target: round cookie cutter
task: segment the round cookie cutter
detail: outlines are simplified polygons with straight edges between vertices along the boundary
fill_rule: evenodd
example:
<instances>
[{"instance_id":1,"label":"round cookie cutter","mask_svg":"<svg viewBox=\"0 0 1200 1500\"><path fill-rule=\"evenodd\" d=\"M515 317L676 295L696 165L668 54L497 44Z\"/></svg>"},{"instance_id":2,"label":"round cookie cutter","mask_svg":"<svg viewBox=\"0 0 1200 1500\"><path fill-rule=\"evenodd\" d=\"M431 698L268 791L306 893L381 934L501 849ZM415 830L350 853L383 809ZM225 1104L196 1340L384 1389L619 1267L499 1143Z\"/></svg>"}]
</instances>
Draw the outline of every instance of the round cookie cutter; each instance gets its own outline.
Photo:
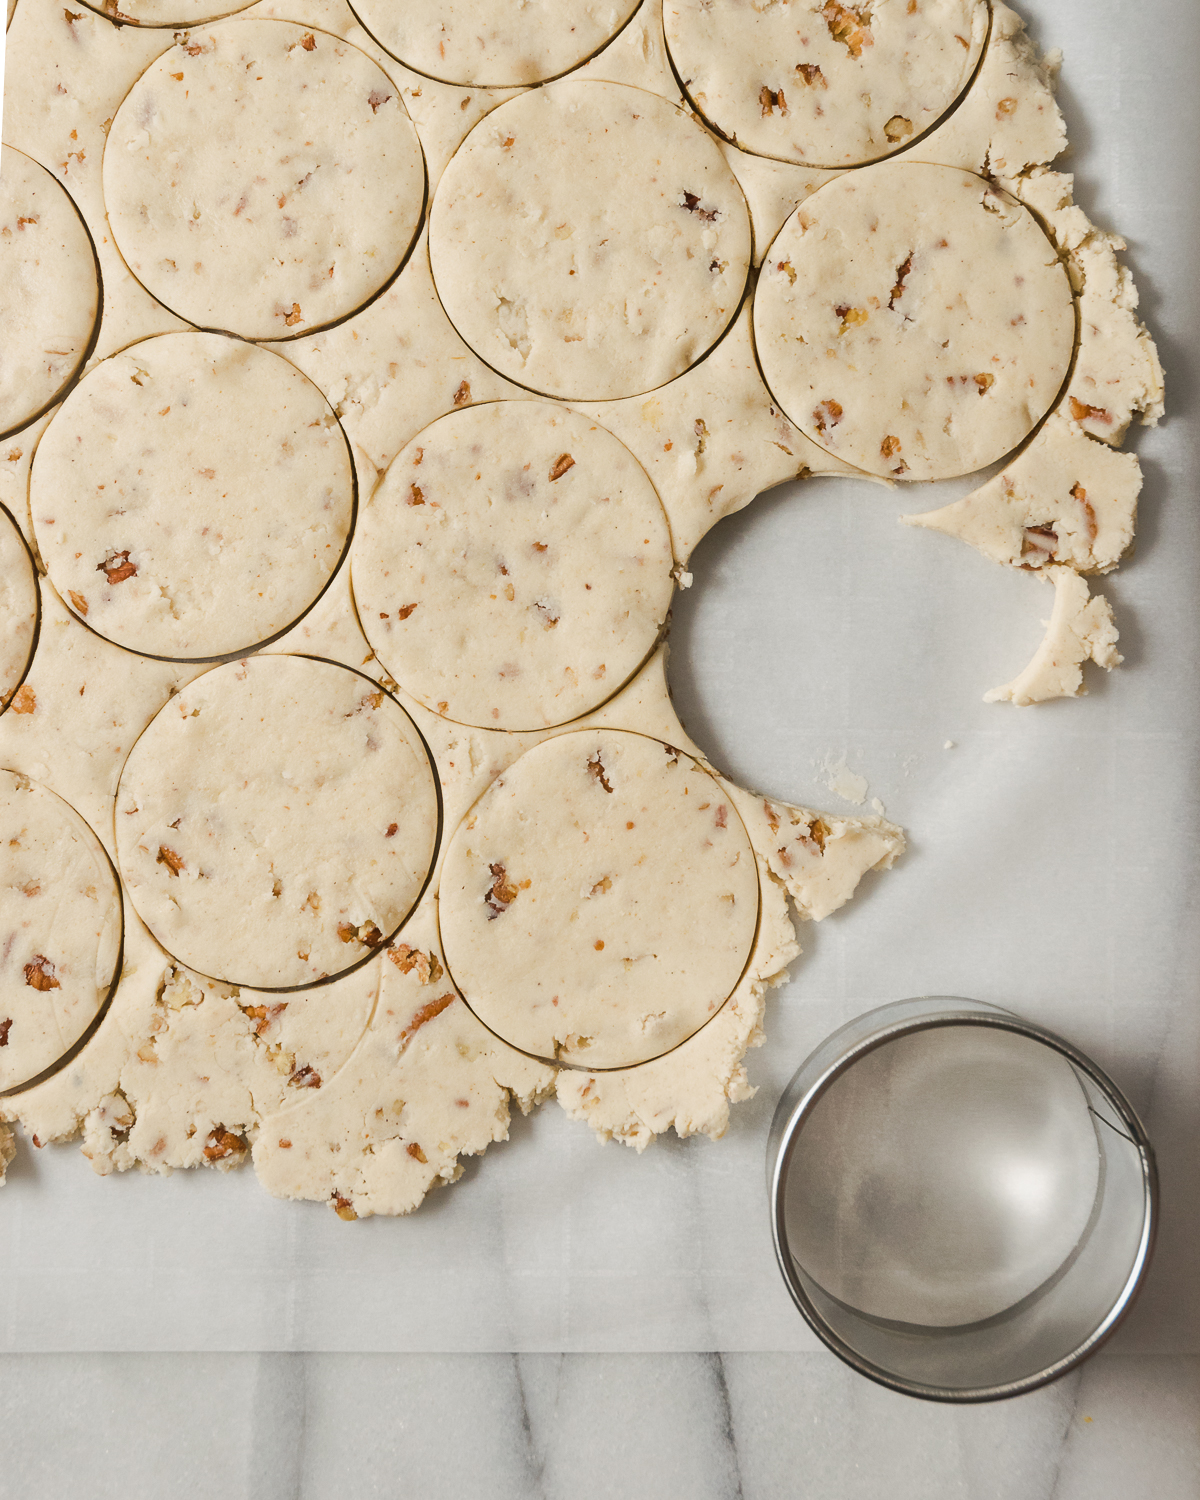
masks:
<instances>
[{"instance_id":1,"label":"round cookie cutter","mask_svg":"<svg viewBox=\"0 0 1200 1500\"><path fill-rule=\"evenodd\" d=\"M1026 1393L1063 1375L1089 1357L1112 1333L1131 1305L1147 1271L1158 1224L1158 1184L1154 1152L1143 1126L1119 1089L1095 1063L1064 1039L993 1004L957 997L924 997L877 1007L831 1034L793 1076L776 1109L768 1141L768 1190L774 1244L787 1289L816 1336L856 1371L899 1392L931 1400L974 1403ZM904 1169L880 1176L890 1148L900 1160L913 1109L945 1127L940 1144L946 1179L961 1185L972 1142L952 1132L961 1123L964 1101L971 1110L1018 1117L1018 1101L999 1088L991 1101L962 1074L956 1079L960 1120L953 1123L949 1091L940 1092L935 1069L904 1099L905 1077L935 1034L955 1033L976 1047L981 1062L997 1047L1037 1071L1065 1067L1081 1091L1074 1108L1086 1112L1095 1136L1095 1194L1075 1246L1035 1288L986 1318L918 1322L867 1312L832 1294L800 1262L827 1248L822 1275L856 1259L853 1229L878 1231L878 1248L938 1259L946 1198L935 1186L932 1212L911 1215L906 1225L902 1208L907 1190L931 1190L919 1181L921 1144L912 1181L903 1181ZM1009 1243L1040 1221L1053 1229L1054 1207L1043 1190L1055 1177L1056 1164L1010 1153L1008 1185L995 1157L977 1156L974 1202L961 1204L964 1225L990 1196L1002 1211L994 1221L1007 1231ZM891 1076L907 1109L887 1117L896 1132L884 1143L868 1106L865 1127L835 1107L856 1069L867 1078L899 1043L906 1054L897 1053ZM837 1160L806 1164L803 1137L824 1103L839 1127ZM823 1166L834 1196L823 1204L810 1191ZM836 1223L819 1215L831 1200L840 1212ZM1027 1223L1020 1225L1016 1198L1023 1198ZM1005 1250L1003 1232L992 1243L998 1256ZM1023 1172L1025 1192L1010 1191Z\"/></svg>"}]
</instances>

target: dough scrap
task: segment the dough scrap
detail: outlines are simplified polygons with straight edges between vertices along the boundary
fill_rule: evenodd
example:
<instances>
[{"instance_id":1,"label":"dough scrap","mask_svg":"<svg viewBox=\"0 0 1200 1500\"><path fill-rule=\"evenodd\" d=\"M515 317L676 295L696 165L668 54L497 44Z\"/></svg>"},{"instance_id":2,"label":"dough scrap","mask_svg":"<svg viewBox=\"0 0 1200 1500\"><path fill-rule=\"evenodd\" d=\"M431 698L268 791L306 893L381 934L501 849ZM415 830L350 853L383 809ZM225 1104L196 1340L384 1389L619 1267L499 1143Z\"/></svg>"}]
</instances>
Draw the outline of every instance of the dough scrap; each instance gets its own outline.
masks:
<instances>
[{"instance_id":1,"label":"dough scrap","mask_svg":"<svg viewBox=\"0 0 1200 1500\"><path fill-rule=\"evenodd\" d=\"M1075 318L1069 281L1041 227L1016 199L972 174L938 166L904 161L868 167L830 182L802 204L769 250L753 301L756 342L767 384L782 407L812 441L869 473L908 480L944 478L982 468L1016 446L1056 401L1072 358ZM847 259L846 243L863 247Z\"/></svg>"},{"instance_id":2,"label":"dough scrap","mask_svg":"<svg viewBox=\"0 0 1200 1500\"><path fill-rule=\"evenodd\" d=\"M344 1069L328 1088L266 1119L254 1147L254 1166L263 1185L278 1198L326 1200L343 1219L413 1212L430 1188L455 1181L462 1172L459 1156L481 1154L491 1142L507 1139L512 1101L526 1114L554 1091L555 1069L516 1052L485 1029L455 992L445 972L433 921L415 921L406 936L412 941L394 946L383 960L379 1003L370 1029Z\"/></svg>"},{"instance_id":3,"label":"dough scrap","mask_svg":"<svg viewBox=\"0 0 1200 1500\"><path fill-rule=\"evenodd\" d=\"M1054 606L1044 639L1028 666L1014 680L985 694L985 701L1010 701L1022 707L1055 698L1081 695L1083 691L1083 664L1089 659L1110 671L1123 661L1116 649L1118 635L1109 601L1102 596L1089 597L1088 583L1079 574L1062 565L1041 568L1040 575L1054 584L1055 593Z\"/></svg>"},{"instance_id":4,"label":"dough scrap","mask_svg":"<svg viewBox=\"0 0 1200 1500\"><path fill-rule=\"evenodd\" d=\"M29 424L58 398L86 359L100 313L96 260L88 230L68 193L43 166L6 144L0 150L0 326L4 334L0 349L0 439Z\"/></svg>"},{"instance_id":5,"label":"dough scrap","mask_svg":"<svg viewBox=\"0 0 1200 1500\"><path fill-rule=\"evenodd\" d=\"M447 83L494 87L536 84L574 68L611 39L637 8L640 0L492 0L482 9L476 0L406 0L402 6L387 0L358 0L357 9L366 28L392 55L416 71Z\"/></svg>"},{"instance_id":6,"label":"dough scrap","mask_svg":"<svg viewBox=\"0 0 1200 1500\"><path fill-rule=\"evenodd\" d=\"M394 82L361 50L338 38L287 21L235 19L184 34L143 73L115 114L104 152L104 190L112 232L131 270L156 299L198 326L257 339L275 339L307 333L354 312L376 295L403 263L415 239L423 211L425 178L421 146Z\"/></svg>"},{"instance_id":7,"label":"dough scrap","mask_svg":"<svg viewBox=\"0 0 1200 1500\"><path fill-rule=\"evenodd\" d=\"M427 707L454 720L489 728L528 729L567 723L609 698L641 666L661 631L671 599L673 561L668 526L652 484L631 454L609 433L586 418L542 402L508 401L473 407L444 417L418 435L397 457L361 516L353 563L354 592L367 638L392 676Z\"/></svg>"},{"instance_id":8,"label":"dough scrap","mask_svg":"<svg viewBox=\"0 0 1200 1500\"><path fill-rule=\"evenodd\" d=\"M452 837L442 872L439 902L442 939L454 982L478 1017L500 1038L536 1057L607 1069L645 1062L677 1046L711 1019L737 985L753 946L759 901L757 869L745 828L725 790L689 754L644 735L607 730L564 733L533 749L494 782Z\"/></svg>"},{"instance_id":9,"label":"dough scrap","mask_svg":"<svg viewBox=\"0 0 1200 1500\"><path fill-rule=\"evenodd\" d=\"M348 970L395 934L425 887L437 844L439 808L427 752L406 712L373 682L331 662L266 654L212 669L167 704L131 751L117 795L117 850L126 887L143 920L169 953L200 973L232 983L274 990L309 985Z\"/></svg>"},{"instance_id":10,"label":"dough scrap","mask_svg":"<svg viewBox=\"0 0 1200 1500\"><path fill-rule=\"evenodd\" d=\"M121 952L122 902L116 876L100 842L78 813L52 791L11 770L0 770L0 841L5 853L0 903L0 1092L21 1087L55 1065L86 1033L113 991Z\"/></svg>"},{"instance_id":11,"label":"dough scrap","mask_svg":"<svg viewBox=\"0 0 1200 1500\"><path fill-rule=\"evenodd\" d=\"M750 263L750 223L742 192L712 138L683 111L657 95L615 83L565 80L522 95L500 106L473 131L447 168L433 198L429 252L438 292L453 324L469 346L501 374L534 391L568 400L604 400L644 393L677 376L712 346L738 310Z\"/></svg>"},{"instance_id":12,"label":"dough scrap","mask_svg":"<svg viewBox=\"0 0 1200 1500\"><path fill-rule=\"evenodd\" d=\"M1082 427L1059 411L1050 418L1031 444L985 485L960 500L934 511L900 517L905 524L940 531L969 543L996 562L1027 569L1039 569L1053 564L1066 565L1082 573L1112 571L1132 542L1142 475L1136 454L1118 452L1086 436Z\"/></svg>"},{"instance_id":13,"label":"dough scrap","mask_svg":"<svg viewBox=\"0 0 1200 1500\"><path fill-rule=\"evenodd\" d=\"M709 122L741 149L806 165L846 167L875 161L905 148L936 124L968 86L987 38L989 15L986 0L925 0L919 8L901 0L873 0L866 4L836 0L727 0L715 7L710 0L666 0L664 18L671 57L692 101Z\"/></svg>"},{"instance_id":14,"label":"dough scrap","mask_svg":"<svg viewBox=\"0 0 1200 1500\"><path fill-rule=\"evenodd\" d=\"M312 605L336 570L348 545L354 507L353 468L343 433L322 393L282 358L247 343L212 334L180 333L140 342L92 369L58 411L38 447L31 474L31 508L42 555L58 592L91 629L131 650L166 658L200 660L247 651L283 632Z\"/></svg>"}]
</instances>

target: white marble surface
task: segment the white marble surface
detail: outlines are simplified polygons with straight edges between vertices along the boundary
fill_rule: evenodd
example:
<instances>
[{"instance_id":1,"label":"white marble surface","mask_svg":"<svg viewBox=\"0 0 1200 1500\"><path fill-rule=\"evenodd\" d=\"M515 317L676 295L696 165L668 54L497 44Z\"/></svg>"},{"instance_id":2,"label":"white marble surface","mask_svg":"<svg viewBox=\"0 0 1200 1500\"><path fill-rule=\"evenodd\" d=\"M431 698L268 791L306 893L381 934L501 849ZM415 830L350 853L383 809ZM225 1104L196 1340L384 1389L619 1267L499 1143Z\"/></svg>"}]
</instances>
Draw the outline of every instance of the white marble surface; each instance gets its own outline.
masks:
<instances>
[{"instance_id":1,"label":"white marble surface","mask_svg":"<svg viewBox=\"0 0 1200 1500\"><path fill-rule=\"evenodd\" d=\"M481 1500L907 1500L1193 1500L1200 1492L1200 1358L1106 1355L1050 1388L998 1405L960 1409L913 1401L860 1380L825 1353L780 1355L80 1355L0 1357L0 1500L324 1500L328 1497Z\"/></svg>"}]
</instances>

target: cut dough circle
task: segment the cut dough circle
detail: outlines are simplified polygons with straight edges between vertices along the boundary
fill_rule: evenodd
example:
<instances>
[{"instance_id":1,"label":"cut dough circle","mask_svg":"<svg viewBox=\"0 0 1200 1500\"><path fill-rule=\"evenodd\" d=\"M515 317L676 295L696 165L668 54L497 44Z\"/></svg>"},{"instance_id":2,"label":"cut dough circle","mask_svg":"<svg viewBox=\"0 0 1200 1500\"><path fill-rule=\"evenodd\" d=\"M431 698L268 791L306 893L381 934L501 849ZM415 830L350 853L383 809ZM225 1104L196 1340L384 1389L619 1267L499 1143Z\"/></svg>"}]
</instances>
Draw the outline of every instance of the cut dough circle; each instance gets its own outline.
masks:
<instances>
[{"instance_id":1,"label":"cut dough circle","mask_svg":"<svg viewBox=\"0 0 1200 1500\"><path fill-rule=\"evenodd\" d=\"M636 671L657 640L672 597L672 552L668 524L656 492L641 466L616 438L584 416L541 402L508 401L466 409L435 421L399 454L363 512L352 561L356 601L367 639L392 676L424 705L448 718L488 728L538 729L570 722L607 699Z\"/></svg>"},{"instance_id":2,"label":"cut dough circle","mask_svg":"<svg viewBox=\"0 0 1200 1500\"><path fill-rule=\"evenodd\" d=\"M283 357L240 340L204 333L175 333L134 344L91 369L52 419L36 451L30 483L31 515L50 578L65 602L101 636L139 653L174 659L205 660L247 651L292 626L327 586L346 550L355 514L353 460L339 422L318 388Z\"/></svg>"},{"instance_id":3,"label":"cut dough circle","mask_svg":"<svg viewBox=\"0 0 1200 1500\"><path fill-rule=\"evenodd\" d=\"M1011 196L968 171L901 161L881 164L835 179L806 200L787 222L768 252L755 294L753 329L766 382L784 411L813 441L843 460L880 476L919 480L947 478L982 468L1011 451L1052 407L1071 363L1076 316L1067 272L1034 216Z\"/></svg>"},{"instance_id":4,"label":"cut dough circle","mask_svg":"<svg viewBox=\"0 0 1200 1500\"><path fill-rule=\"evenodd\" d=\"M442 304L465 341L501 374L537 392L566 399L614 399L651 391L683 372L718 340L739 306L749 268L751 241L749 214L740 188L713 138L691 117L666 99L626 85L570 79L528 92L501 105L476 126L449 164L435 193L430 222L430 260Z\"/></svg>"},{"instance_id":5,"label":"cut dough circle","mask_svg":"<svg viewBox=\"0 0 1200 1500\"><path fill-rule=\"evenodd\" d=\"M262 989L296 988L345 972L393 937L418 900L432 866L439 830L439 797L427 750L406 712L371 680L330 661L285 655L264 655L220 666L203 675L167 703L134 746L120 780L116 813L118 861L131 898L150 930L171 954L205 976Z\"/></svg>"},{"instance_id":6,"label":"cut dough circle","mask_svg":"<svg viewBox=\"0 0 1200 1500\"><path fill-rule=\"evenodd\" d=\"M45 168L7 144L0 149L0 370L0 438L21 429L49 407L69 383L87 356L99 316L99 276L92 240L69 194Z\"/></svg>"},{"instance_id":7,"label":"cut dough circle","mask_svg":"<svg viewBox=\"0 0 1200 1500\"><path fill-rule=\"evenodd\" d=\"M7 510L0 506L0 713L8 708L30 665L37 637L40 614L40 603L35 566L28 547L15 522Z\"/></svg>"},{"instance_id":8,"label":"cut dough circle","mask_svg":"<svg viewBox=\"0 0 1200 1500\"><path fill-rule=\"evenodd\" d=\"M664 18L668 49L688 96L712 126L749 152L815 167L847 167L876 161L908 146L945 114L971 82L988 33L988 0L874 0L869 4L829 0L723 0L666 0Z\"/></svg>"},{"instance_id":9,"label":"cut dough circle","mask_svg":"<svg viewBox=\"0 0 1200 1500\"><path fill-rule=\"evenodd\" d=\"M0 1091L27 1084L65 1057L93 1023L115 986L123 933L122 901L116 875L99 839L77 812L50 790L11 770L0 771L0 841L5 853L0 898Z\"/></svg>"},{"instance_id":10,"label":"cut dough circle","mask_svg":"<svg viewBox=\"0 0 1200 1500\"><path fill-rule=\"evenodd\" d=\"M102 176L109 220L118 246L133 273L160 302L194 324L257 339L295 338L348 316L376 295L405 261L420 224L426 192L422 149L395 84L359 49L339 38L289 22L257 19L228 21L185 34L141 75L116 113L106 144Z\"/></svg>"},{"instance_id":11,"label":"cut dough circle","mask_svg":"<svg viewBox=\"0 0 1200 1500\"><path fill-rule=\"evenodd\" d=\"M564 73L586 60L618 32L637 8L641 0L492 0L483 8L477 0L407 0L400 6L393 0L356 0L354 8L365 29L389 52L408 67L440 81L474 87L503 87L535 84Z\"/></svg>"},{"instance_id":12,"label":"cut dough circle","mask_svg":"<svg viewBox=\"0 0 1200 1500\"><path fill-rule=\"evenodd\" d=\"M621 730L586 730L557 736L534 748L494 781L456 832L448 848L440 885L439 906L444 953L455 982L478 1018L505 1041L534 1056L597 1068L624 1067L647 1061L676 1047L713 1017L736 986L748 958L757 926L759 890L755 857L745 827L719 783L690 756L654 738Z\"/></svg>"}]
</instances>

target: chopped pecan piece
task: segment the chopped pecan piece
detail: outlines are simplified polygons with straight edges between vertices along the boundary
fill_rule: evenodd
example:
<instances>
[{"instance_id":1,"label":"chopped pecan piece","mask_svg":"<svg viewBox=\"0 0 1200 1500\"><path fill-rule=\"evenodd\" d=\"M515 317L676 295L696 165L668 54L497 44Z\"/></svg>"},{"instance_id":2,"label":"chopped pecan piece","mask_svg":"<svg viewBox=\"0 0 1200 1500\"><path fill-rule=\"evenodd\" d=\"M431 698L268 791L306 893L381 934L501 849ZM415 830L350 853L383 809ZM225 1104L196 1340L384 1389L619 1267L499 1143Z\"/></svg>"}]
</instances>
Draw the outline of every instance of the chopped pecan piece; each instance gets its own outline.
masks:
<instances>
[{"instance_id":1,"label":"chopped pecan piece","mask_svg":"<svg viewBox=\"0 0 1200 1500\"><path fill-rule=\"evenodd\" d=\"M894 115L884 124L884 135L890 143L897 143L913 133L914 127L911 119L898 115Z\"/></svg>"},{"instance_id":2,"label":"chopped pecan piece","mask_svg":"<svg viewBox=\"0 0 1200 1500\"><path fill-rule=\"evenodd\" d=\"M1022 555L1028 557L1037 555L1037 561L1033 566L1039 566L1053 558L1056 553L1059 539L1056 532L1047 526L1025 528L1022 546Z\"/></svg>"},{"instance_id":3,"label":"chopped pecan piece","mask_svg":"<svg viewBox=\"0 0 1200 1500\"><path fill-rule=\"evenodd\" d=\"M407 503L411 506L421 505L425 503L423 491L419 486L414 483L410 487L409 499Z\"/></svg>"},{"instance_id":4,"label":"chopped pecan piece","mask_svg":"<svg viewBox=\"0 0 1200 1500\"><path fill-rule=\"evenodd\" d=\"M108 583L114 585L121 583L136 575L138 570L136 565L129 561L129 548L119 552L112 553L103 561L97 564L96 570L104 572Z\"/></svg>"},{"instance_id":5,"label":"chopped pecan piece","mask_svg":"<svg viewBox=\"0 0 1200 1500\"><path fill-rule=\"evenodd\" d=\"M470 403L472 399L470 383L464 379L457 389L453 398L453 407L459 408Z\"/></svg>"},{"instance_id":6,"label":"chopped pecan piece","mask_svg":"<svg viewBox=\"0 0 1200 1500\"><path fill-rule=\"evenodd\" d=\"M14 714L25 715L32 714L36 708L36 696L34 690L27 684L23 684L11 698L11 707Z\"/></svg>"},{"instance_id":7,"label":"chopped pecan piece","mask_svg":"<svg viewBox=\"0 0 1200 1500\"><path fill-rule=\"evenodd\" d=\"M503 863L491 863L489 869L493 878L492 883L485 895L484 900L489 909L489 921L501 915L518 896L520 887L508 880L506 868Z\"/></svg>"},{"instance_id":8,"label":"chopped pecan piece","mask_svg":"<svg viewBox=\"0 0 1200 1500\"><path fill-rule=\"evenodd\" d=\"M587 766L588 772L592 777L603 789L607 793L612 794L613 788L607 777L599 751L588 759Z\"/></svg>"},{"instance_id":9,"label":"chopped pecan piece","mask_svg":"<svg viewBox=\"0 0 1200 1500\"><path fill-rule=\"evenodd\" d=\"M243 1152L247 1149L245 1140L240 1136L229 1131L218 1125L210 1132L203 1150L203 1155L207 1161L214 1162Z\"/></svg>"},{"instance_id":10,"label":"chopped pecan piece","mask_svg":"<svg viewBox=\"0 0 1200 1500\"><path fill-rule=\"evenodd\" d=\"M303 49L310 52L315 50L316 45L315 38L312 33L306 33L302 38L300 44Z\"/></svg>"},{"instance_id":11,"label":"chopped pecan piece","mask_svg":"<svg viewBox=\"0 0 1200 1500\"><path fill-rule=\"evenodd\" d=\"M391 94L377 90L373 90L369 96L368 102L372 110L374 115L382 105L390 100Z\"/></svg>"},{"instance_id":12,"label":"chopped pecan piece","mask_svg":"<svg viewBox=\"0 0 1200 1500\"><path fill-rule=\"evenodd\" d=\"M164 845L160 845L156 859L156 863L165 865L171 877L177 878L182 870L186 869L185 862L177 852Z\"/></svg>"},{"instance_id":13,"label":"chopped pecan piece","mask_svg":"<svg viewBox=\"0 0 1200 1500\"><path fill-rule=\"evenodd\" d=\"M1096 539L1098 528L1096 515L1093 507L1082 484L1077 482L1070 491L1072 497L1076 499L1084 509L1089 543L1093 543Z\"/></svg>"},{"instance_id":14,"label":"chopped pecan piece","mask_svg":"<svg viewBox=\"0 0 1200 1500\"><path fill-rule=\"evenodd\" d=\"M354 1209L350 1199L335 1191L332 1196L331 1201L337 1215L341 1219L347 1222L357 1221L358 1215Z\"/></svg>"},{"instance_id":15,"label":"chopped pecan piece","mask_svg":"<svg viewBox=\"0 0 1200 1500\"><path fill-rule=\"evenodd\" d=\"M13 1022L11 1018L6 1018L0 1021L0 1047L9 1045L9 1033Z\"/></svg>"},{"instance_id":16,"label":"chopped pecan piece","mask_svg":"<svg viewBox=\"0 0 1200 1500\"><path fill-rule=\"evenodd\" d=\"M819 65L815 64L798 64L795 69L801 76L805 84L810 87L818 86L828 89L828 83Z\"/></svg>"},{"instance_id":17,"label":"chopped pecan piece","mask_svg":"<svg viewBox=\"0 0 1200 1500\"><path fill-rule=\"evenodd\" d=\"M814 410L813 417L819 434L823 436L841 421L843 416L843 409L837 401L829 399L820 403Z\"/></svg>"},{"instance_id":18,"label":"chopped pecan piece","mask_svg":"<svg viewBox=\"0 0 1200 1500\"><path fill-rule=\"evenodd\" d=\"M764 84L760 91L759 100L763 117L770 116L777 107L783 117L788 114L785 97L783 90L773 90Z\"/></svg>"},{"instance_id":19,"label":"chopped pecan piece","mask_svg":"<svg viewBox=\"0 0 1200 1500\"><path fill-rule=\"evenodd\" d=\"M322 1084L321 1075L310 1065L306 1065L295 1070L288 1079L288 1085L299 1088L320 1088Z\"/></svg>"},{"instance_id":20,"label":"chopped pecan piece","mask_svg":"<svg viewBox=\"0 0 1200 1500\"><path fill-rule=\"evenodd\" d=\"M985 394L995 382L995 376L989 373L981 373L975 375L973 379L981 396Z\"/></svg>"},{"instance_id":21,"label":"chopped pecan piece","mask_svg":"<svg viewBox=\"0 0 1200 1500\"><path fill-rule=\"evenodd\" d=\"M61 987L55 975L53 963L43 955L35 955L34 960L24 966L25 984L43 993Z\"/></svg>"},{"instance_id":22,"label":"chopped pecan piece","mask_svg":"<svg viewBox=\"0 0 1200 1500\"><path fill-rule=\"evenodd\" d=\"M889 309L895 310L895 304L904 294L906 280L912 269L913 265L914 253L910 252L906 259L896 268L896 280L889 298Z\"/></svg>"},{"instance_id":23,"label":"chopped pecan piece","mask_svg":"<svg viewBox=\"0 0 1200 1500\"><path fill-rule=\"evenodd\" d=\"M400 1032L399 1041L402 1048L420 1028L440 1014L454 1002L455 994L451 992L443 995L419 1008L414 1014L408 1025Z\"/></svg>"},{"instance_id":24,"label":"chopped pecan piece","mask_svg":"<svg viewBox=\"0 0 1200 1500\"><path fill-rule=\"evenodd\" d=\"M701 198L693 193L686 190L683 194L683 201L682 205L688 211L696 214L698 218L706 222L714 222L719 216L719 210L715 209L707 210L701 207Z\"/></svg>"},{"instance_id":25,"label":"chopped pecan piece","mask_svg":"<svg viewBox=\"0 0 1200 1500\"><path fill-rule=\"evenodd\" d=\"M860 58L864 45L873 45L873 40L869 27L870 9L869 4L857 10L836 0L827 0L821 13L833 38L845 45L853 58Z\"/></svg>"},{"instance_id":26,"label":"chopped pecan piece","mask_svg":"<svg viewBox=\"0 0 1200 1500\"><path fill-rule=\"evenodd\" d=\"M411 1142L406 1147L406 1151L408 1155L422 1164L427 1164L427 1157L420 1145L415 1142Z\"/></svg>"},{"instance_id":27,"label":"chopped pecan piece","mask_svg":"<svg viewBox=\"0 0 1200 1500\"><path fill-rule=\"evenodd\" d=\"M420 984L435 983L441 978L444 971L438 957L432 952L426 954L403 943L389 950L389 958L401 972L406 974L415 972Z\"/></svg>"},{"instance_id":28,"label":"chopped pecan piece","mask_svg":"<svg viewBox=\"0 0 1200 1500\"><path fill-rule=\"evenodd\" d=\"M397 620L402 621L406 620L411 616L418 606L418 601L402 607L397 610Z\"/></svg>"},{"instance_id":29,"label":"chopped pecan piece","mask_svg":"<svg viewBox=\"0 0 1200 1500\"><path fill-rule=\"evenodd\" d=\"M1111 413L1102 408L1085 404L1073 396L1069 399L1072 416L1076 422L1094 421L1107 425L1111 425L1113 421Z\"/></svg>"},{"instance_id":30,"label":"chopped pecan piece","mask_svg":"<svg viewBox=\"0 0 1200 1500\"><path fill-rule=\"evenodd\" d=\"M901 443L898 437L892 435L888 435L882 440L880 451L883 458L890 458L900 452L901 448Z\"/></svg>"},{"instance_id":31,"label":"chopped pecan piece","mask_svg":"<svg viewBox=\"0 0 1200 1500\"><path fill-rule=\"evenodd\" d=\"M87 616L89 607L86 598L78 592L73 590L68 590L71 603L79 614L85 617Z\"/></svg>"},{"instance_id":32,"label":"chopped pecan piece","mask_svg":"<svg viewBox=\"0 0 1200 1500\"><path fill-rule=\"evenodd\" d=\"M549 478L552 483L565 475L575 465L575 461L570 453L563 453L556 459L549 472Z\"/></svg>"},{"instance_id":33,"label":"chopped pecan piece","mask_svg":"<svg viewBox=\"0 0 1200 1500\"><path fill-rule=\"evenodd\" d=\"M294 326L303 320L303 315L300 306L297 302L293 302L290 312L285 310L282 314L285 324L290 327Z\"/></svg>"}]
</instances>

